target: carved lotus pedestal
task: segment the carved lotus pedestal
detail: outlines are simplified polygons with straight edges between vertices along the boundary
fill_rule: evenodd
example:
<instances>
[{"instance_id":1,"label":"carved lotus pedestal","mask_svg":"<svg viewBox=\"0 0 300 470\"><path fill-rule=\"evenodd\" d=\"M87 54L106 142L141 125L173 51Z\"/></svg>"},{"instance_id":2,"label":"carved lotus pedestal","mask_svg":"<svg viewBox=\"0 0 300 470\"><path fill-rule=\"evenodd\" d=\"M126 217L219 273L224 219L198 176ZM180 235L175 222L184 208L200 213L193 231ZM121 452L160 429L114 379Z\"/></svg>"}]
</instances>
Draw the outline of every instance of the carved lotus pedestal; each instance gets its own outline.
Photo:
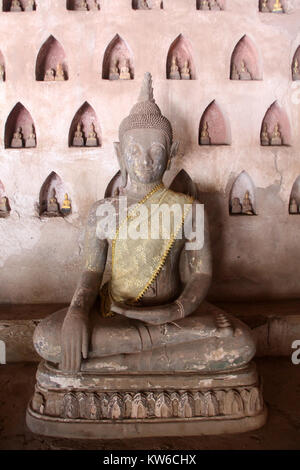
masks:
<instances>
[{"instance_id":1,"label":"carved lotus pedestal","mask_svg":"<svg viewBox=\"0 0 300 470\"><path fill-rule=\"evenodd\" d=\"M27 425L35 433L43 435L68 438L105 439L164 436L205 435L229 433L238 433L256 429L264 425L266 418L266 409L263 402L261 387L254 363L225 373L178 372L174 373L129 373L108 374L89 372L81 372L75 376L63 373L48 363L42 362L38 368L36 390L27 410Z\"/></svg>"}]
</instances>

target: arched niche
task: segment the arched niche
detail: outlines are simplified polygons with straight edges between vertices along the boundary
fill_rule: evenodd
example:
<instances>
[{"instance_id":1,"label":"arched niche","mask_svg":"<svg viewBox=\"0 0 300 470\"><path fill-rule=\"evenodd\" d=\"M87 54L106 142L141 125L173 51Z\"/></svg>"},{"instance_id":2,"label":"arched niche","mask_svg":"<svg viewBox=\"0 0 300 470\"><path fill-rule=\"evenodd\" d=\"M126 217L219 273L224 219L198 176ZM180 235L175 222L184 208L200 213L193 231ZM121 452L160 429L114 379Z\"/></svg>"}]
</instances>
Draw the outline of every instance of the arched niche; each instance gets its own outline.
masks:
<instances>
[{"instance_id":1,"label":"arched niche","mask_svg":"<svg viewBox=\"0 0 300 470\"><path fill-rule=\"evenodd\" d=\"M225 0L196 0L196 6L197 10L206 11L220 11L225 10Z\"/></svg>"},{"instance_id":2,"label":"arched niche","mask_svg":"<svg viewBox=\"0 0 300 470\"><path fill-rule=\"evenodd\" d=\"M88 102L85 102L78 110L75 115L72 121L69 132L69 136L68 141L69 147L97 147L101 146L101 131L97 116L94 110Z\"/></svg>"},{"instance_id":3,"label":"arched niche","mask_svg":"<svg viewBox=\"0 0 300 470\"><path fill-rule=\"evenodd\" d=\"M291 192L289 203L289 214L294 215L300 215L300 174L296 179L293 185Z\"/></svg>"},{"instance_id":4,"label":"arched niche","mask_svg":"<svg viewBox=\"0 0 300 470\"><path fill-rule=\"evenodd\" d=\"M159 9L163 9L163 0L132 0L132 8L135 10L144 10Z\"/></svg>"},{"instance_id":5,"label":"arched niche","mask_svg":"<svg viewBox=\"0 0 300 470\"><path fill-rule=\"evenodd\" d=\"M248 216L256 215L256 206L255 187L251 178L246 171L242 171L236 179L233 184L230 194L229 207L229 211L230 215L250 215Z\"/></svg>"},{"instance_id":6,"label":"arched niche","mask_svg":"<svg viewBox=\"0 0 300 470\"><path fill-rule=\"evenodd\" d=\"M63 217L67 215L71 212L71 206L69 211L64 211L64 207L65 203L66 195L69 197L66 191L65 185L60 177L56 172L52 171L48 176L44 182L41 188L39 196L39 215L43 217Z\"/></svg>"},{"instance_id":7,"label":"arched niche","mask_svg":"<svg viewBox=\"0 0 300 470\"><path fill-rule=\"evenodd\" d=\"M122 186L122 182L121 171L119 170L114 176L111 180L107 186L105 193L104 198L115 197L119 196L120 194L120 189Z\"/></svg>"},{"instance_id":8,"label":"arched niche","mask_svg":"<svg viewBox=\"0 0 300 470\"><path fill-rule=\"evenodd\" d=\"M285 111L279 106L277 102L274 102L269 108L266 113L263 120L261 128L261 145L265 146L272 145L272 146L276 145L283 145L287 146L291 145L291 129L288 117Z\"/></svg>"},{"instance_id":9,"label":"arched niche","mask_svg":"<svg viewBox=\"0 0 300 470\"><path fill-rule=\"evenodd\" d=\"M287 0L259 0L259 11L263 13L286 13L287 9Z\"/></svg>"},{"instance_id":10,"label":"arched niche","mask_svg":"<svg viewBox=\"0 0 300 470\"><path fill-rule=\"evenodd\" d=\"M6 78L5 64L4 57L1 51L0 52L0 83L3 82L5 82Z\"/></svg>"},{"instance_id":11,"label":"arched niche","mask_svg":"<svg viewBox=\"0 0 300 470\"><path fill-rule=\"evenodd\" d=\"M5 218L9 216L11 210L8 198L6 194L4 186L1 180L0 181L0 218Z\"/></svg>"},{"instance_id":12,"label":"arched niche","mask_svg":"<svg viewBox=\"0 0 300 470\"><path fill-rule=\"evenodd\" d=\"M229 122L227 116L226 118L220 107L214 99L207 107L204 112L202 116L200 121L199 134L199 145L231 145L231 134Z\"/></svg>"},{"instance_id":13,"label":"arched niche","mask_svg":"<svg viewBox=\"0 0 300 470\"><path fill-rule=\"evenodd\" d=\"M36 81L63 81L68 80L68 69L65 52L61 44L51 35L45 42L41 47L37 57L36 64Z\"/></svg>"},{"instance_id":14,"label":"arched niche","mask_svg":"<svg viewBox=\"0 0 300 470\"><path fill-rule=\"evenodd\" d=\"M35 11L37 7L37 1L35 0L3 0L3 11L10 12L20 12L24 11L26 12Z\"/></svg>"},{"instance_id":15,"label":"arched niche","mask_svg":"<svg viewBox=\"0 0 300 470\"><path fill-rule=\"evenodd\" d=\"M197 189L196 185L191 178L187 172L183 169L181 169L170 184L169 189L170 189L176 192L182 193L194 198L195 199L197 199Z\"/></svg>"},{"instance_id":16,"label":"arched niche","mask_svg":"<svg viewBox=\"0 0 300 470\"><path fill-rule=\"evenodd\" d=\"M5 127L5 133L4 138L5 148L32 148L36 147L36 135L34 122L28 110L19 102L18 102L12 110L9 115L6 122Z\"/></svg>"},{"instance_id":17,"label":"arched niche","mask_svg":"<svg viewBox=\"0 0 300 470\"><path fill-rule=\"evenodd\" d=\"M107 47L104 55L102 69L102 78L105 79L115 80L116 79L134 79L134 69L133 54L129 47L121 37L117 33ZM123 68L125 71L122 75L122 70Z\"/></svg>"},{"instance_id":18,"label":"arched niche","mask_svg":"<svg viewBox=\"0 0 300 470\"><path fill-rule=\"evenodd\" d=\"M300 47L299 45L294 55L291 68L292 70L292 80L295 81L300 80Z\"/></svg>"},{"instance_id":19,"label":"arched niche","mask_svg":"<svg viewBox=\"0 0 300 470\"><path fill-rule=\"evenodd\" d=\"M262 61L259 55L256 47L251 39L245 34L239 41L235 47L231 57L230 74L230 80L262 80L263 74L262 65Z\"/></svg>"},{"instance_id":20,"label":"arched niche","mask_svg":"<svg viewBox=\"0 0 300 470\"><path fill-rule=\"evenodd\" d=\"M67 0L67 9L73 11L99 11L100 9L100 0Z\"/></svg>"},{"instance_id":21,"label":"arched niche","mask_svg":"<svg viewBox=\"0 0 300 470\"><path fill-rule=\"evenodd\" d=\"M166 70L167 79L196 79L196 70L193 58L190 44L184 36L181 33L173 42L170 47L168 53L167 57ZM183 71L186 66L188 70L187 76ZM173 68L177 68L177 73L176 71L174 75Z\"/></svg>"}]
</instances>

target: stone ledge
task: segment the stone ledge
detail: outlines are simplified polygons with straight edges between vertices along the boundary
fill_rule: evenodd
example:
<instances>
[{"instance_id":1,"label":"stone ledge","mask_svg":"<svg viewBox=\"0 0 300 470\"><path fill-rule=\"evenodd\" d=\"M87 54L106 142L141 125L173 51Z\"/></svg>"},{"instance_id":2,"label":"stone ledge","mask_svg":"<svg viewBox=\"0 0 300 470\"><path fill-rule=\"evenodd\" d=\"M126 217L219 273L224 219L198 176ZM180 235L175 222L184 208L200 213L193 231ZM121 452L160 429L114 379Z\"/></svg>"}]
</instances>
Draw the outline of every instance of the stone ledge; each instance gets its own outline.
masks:
<instances>
[{"instance_id":1,"label":"stone ledge","mask_svg":"<svg viewBox=\"0 0 300 470\"><path fill-rule=\"evenodd\" d=\"M214 304L236 316L247 324L252 330L257 342L257 356L290 356L293 351L291 346L294 340L300 340L300 300L288 300L284 301L252 302L219 302ZM32 338L34 330L39 321L54 312L67 306L64 304L37 304L23 305L1 304L0 309L0 338L6 345L6 363L40 361L33 347Z\"/></svg>"}]
</instances>

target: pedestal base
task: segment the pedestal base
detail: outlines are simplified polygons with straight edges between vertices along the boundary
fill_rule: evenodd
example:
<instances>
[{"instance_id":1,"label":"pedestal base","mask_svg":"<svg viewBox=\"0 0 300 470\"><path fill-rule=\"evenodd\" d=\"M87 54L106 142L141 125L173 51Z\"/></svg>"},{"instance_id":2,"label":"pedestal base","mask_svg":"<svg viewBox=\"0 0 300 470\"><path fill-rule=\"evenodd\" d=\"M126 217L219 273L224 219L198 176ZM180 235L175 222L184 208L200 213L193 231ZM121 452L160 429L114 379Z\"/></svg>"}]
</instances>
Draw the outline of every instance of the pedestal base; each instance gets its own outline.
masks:
<instances>
[{"instance_id":1,"label":"pedestal base","mask_svg":"<svg viewBox=\"0 0 300 470\"><path fill-rule=\"evenodd\" d=\"M65 374L46 363L41 363L37 373L37 383L34 396L28 406L26 420L28 427L35 433L43 435L68 438L103 439L129 438L159 436L205 435L245 432L256 429L264 425L266 421L266 409L263 402L260 382L253 362L241 369L234 369L226 373L202 374L194 372L115 374L79 373L75 375Z\"/></svg>"}]
</instances>

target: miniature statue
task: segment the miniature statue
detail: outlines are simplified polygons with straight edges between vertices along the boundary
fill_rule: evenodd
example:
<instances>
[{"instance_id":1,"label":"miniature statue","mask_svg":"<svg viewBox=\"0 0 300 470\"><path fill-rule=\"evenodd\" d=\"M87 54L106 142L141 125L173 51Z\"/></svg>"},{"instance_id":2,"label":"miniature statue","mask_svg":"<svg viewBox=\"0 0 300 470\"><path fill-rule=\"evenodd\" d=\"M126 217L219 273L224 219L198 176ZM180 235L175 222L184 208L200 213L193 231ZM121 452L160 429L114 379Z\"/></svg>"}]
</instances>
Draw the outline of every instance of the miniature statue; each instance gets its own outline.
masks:
<instances>
[{"instance_id":1,"label":"miniature statue","mask_svg":"<svg viewBox=\"0 0 300 470\"><path fill-rule=\"evenodd\" d=\"M138 0L137 7L137 9L145 10L149 10L150 8L148 4L148 1L146 0Z\"/></svg>"},{"instance_id":2,"label":"miniature statue","mask_svg":"<svg viewBox=\"0 0 300 470\"><path fill-rule=\"evenodd\" d=\"M22 11L22 8L19 0L12 0L11 6L10 9L11 12L18 12Z\"/></svg>"},{"instance_id":3,"label":"miniature statue","mask_svg":"<svg viewBox=\"0 0 300 470\"><path fill-rule=\"evenodd\" d=\"M188 66L188 61L185 61L183 66L180 71L181 79L185 80L189 80L191 79L190 70Z\"/></svg>"},{"instance_id":4,"label":"miniature statue","mask_svg":"<svg viewBox=\"0 0 300 470\"><path fill-rule=\"evenodd\" d=\"M110 67L109 72L109 80L118 80L120 77L119 70L117 65L117 61L118 60L114 59Z\"/></svg>"},{"instance_id":5,"label":"miniature statue","mask_svg":"<svg viewBox=\"0 0 300 470\"><path fill-rule=\"evenodd\" d=\"M4 65L0 64L0 82L4 82L5 80L5 70Z\"/></svg>"},{"instance_id":6,"label":"miniature statue","mask_svg":"<svg viewBox=\"0 0 300 470\"><path fill-rule=\"evenodd\" d=\"M166 435L201 434L252 430L265 424L266 413L254 364L250 362L255 353L255 345L250 329L239 320L205 301L212 277L212 262L210 249L208 220L196 198L168 189L161 180L176 154L179 144L174 142L171 124L162 114L154 99L151 75L146 73L137 103L119 127L119 141L115 147L121 170L122 186L119 196L102 199L92 205L86 226L84 266L70 306L40 321L34 333L34 347L44 360L39 366L34 396L27 409L27 424L32 431L52 436L102 438ZM178 208L177 217L170 216L170 231L166 233L167 223L160 224L161 210L173 210L174 205ZM132 231L142 219L157 232L154 236L147 230L137 239ZM168 407L168 419L159 414L162 402ZM103 283L103 274L110 265L108 276ZM199 243L196 235L201 232ZM100 292L100 303L96 302Z\"/></svg>"},{"instance_id":7,"label":"miniature statue","mask_svg":"<svg viewBox=\"0 0 300 470\"><path fill-rule=\"evenodd\" d=\"M268 146L270 145L270 141L268 131L267 123L265 122L264 121L261 133L261 145L264 146Z\"/></svg>"},{"instance_id":8,"label":"miniature statue","mask_svg":"<svg viewBox=\"0 0 300 470\"><path fill-rule=\"evenodd\" d=\"M0 196L0 217L3 218L7 216L9 214L10 210L8 199L6 196L2 196L1 198Z\"/></svg>"},{"instance_id":9,"label":"miniature statue","mask_svg":"<svg viewBox=\"0 0 300 470\"><path fill-rule=\"evenodd\" d=\"M20 127L19 126L17 130L13 135L13 137L11 143L11 148L22 148L23 146L23 141L22 128Z\"/></svg>"},{"instance_id":10,"label":"miniature statue","mask_svg":"<svg viewBox=\"0 0 300 470\"><path fill-rule=\"evenodd\" d=\"M201 131L200 140L200 144L203 145L210 145L211 141L208 130L208 124L206 120Z\"/></svg>"},{"instance_id":11,"label":"miniature statue","mask_svg":"<svg viewBox=\"0 0 300 470\"><path fill-rule=\"evenodd\" d=\"M252 80L251 74L250 73L244 61L242 61L241 64L241 69L239 75L240 80Z\"/></svg>"},{"instance_id":12,"label":"miniature statue","mask_svg":"<svg viewBox=\"0 0 300 470\"><path fill-rule=\"evenodd\" d=\"M297 58L296 57L293 65L293 80L295 81L300 80L300 76L299 63Z\"/></svg>"},{"instance_id":13,"label":"miniature statue","mask_svg":"<svg viewBox=\"0 0 300 470\"><path fill-rule=\"evenodd\" d=\"M68 198L68 194L66 193L64 197L64 200L61 209L61 213L65 216L69 215L71 211L71 202Z\"/></svg>"},{"instance_id":14,"label":"miniature statue","mask_svg":"<svg viewBox=\"0 0 300 470\"><path fill-rule=\"evenodd\" d=\"M50 68L46 70L44 77L44 81L54 81L55 79L55 73L53 69L51 68Z\"/></svg>"},{"instance_id":15,"label":"miniature statue","mask_svg":"<svg viewBox=\"0 0 300 470\"><path fill-rule=\"evenodd\" d=\"M47 215L56 216L54 215L59 215L59 207L58 202L56 196L56 192L54 188L53 188L51 197L47 202Z\"/></svg>"},{"instance_id":16,"label":"miniature statue","mask_svg":"<svg viewBox=\"0 0 300 470\"><path fill-rule=\"evenodd\" d=\"M292 198L290 202L289 209L289 213L292 214L298 214L299 212L298 204L297 203L296 199Z\"/></svg>"},{"instance_id":17,"label":"miniature statue","mask_svg":"<svg viewBox=\"0 0 300 470\"><path fill-rule=\"evenodd\" d=\"M74 10L79 11L87 11L88 9L88 8L86 0L77 0L75 1Z\"/></svg>"},{"instance_id":18,"label":"miniature statue","mask_svg":"<svg viewBox=\"0 0 300 470\"><path fill-rule=\"evenodd\" d=\"M129 65L129 61L126 59L124 59L122 64L120 67L120 74L119 78L122 80L129 80L131 79Z\"/></svg>"},{"instance_id":19,"label":"miniature statue","mask_svg":"<svg viewBox=\"0 0 300 470\"><path fill-rule=\"evenodd\" d=\"M210 10L210 6L209 5L208 0L201 0L200 3L200 10Z\"/></svg>"},{"instance_id":20,"label":"miniature statue","mask_svg":"<svg viewBox=\"0 0 300 470\"><path fill-rule=\"evenodd\" d=\"M240 199L238 197L234 197L231 204L231 214L241 214L243 209L242 206L241 202L240 204Z\"/></svg>"},{"instance_id":21,"label":"miniature statue","mask_svg":"<svg viewBox=\"0 0 300 470\"><path fill-rule=\"evenodd\" d=\"M26 12L33 11L34 11L35 7L35 1L33 0L27 0L26 7L25 5L25 10Z\"/></svg>"},{"instance_id":22,"label":"miniature statue","mask_svg":"<svg viewBox=\"0 0 300 470\"><path fill-rule=\"evenodd\" d=\"M221 8L216 0L210 0L210 10L219 10L217 11L221 10Z\"/></svg>"},{"instance_id":23,"label":"miniature statue","mask_svg":"<svg viewBox=\"0 0 300 470\"><path fill-rule=\"evenodd\" d=\"M246 191L243 201L242 206L242 213L246 215L254 215L254 212L251 200L249 191Z\"/></svg>"},{"instance_id":24,"label":"miniature statue","mask_svg":"<svg viewBox=\"0 0 300 470\"><path fill-rule=\"evenodd\" d=\"M31 127L31 131L28 137L28 138L25 139L25 147L28 148L32 148L36 147L36 137L34 127L32 123Z\"/></svg>"},{"instance_id":25,"label":"miniature statue","mask_svg":"<svg viewBox=\"0 0 300 470\"><path fill-rule=\"evenodd\" d=\"M171 61L171 65L169 78L173 80L180 80L181 77L180 76L179 69L177 65L177 58L174 56L173 56Z\"/></svg>"},{"instance_id":26,"label":"miniature statue","mask_svg":"<svg viewBox=\"0 0 300 470\"><path fill-rule=\"evenodd\" d=\"M281 146L282 144L282 140L281 133L279 129L279 123L276 123L271 137L271 145L276 146Z\"/></svg>"},{"instance_id":27,"label":"miniature statue","mask_svg":"<svg viewBox=\"0 0 300 470\"><path fill-rule=\"evenodd\" d=\"M79 121L77 125L77 129L75 132L73 140L72 145L76 147L83 147L84 145L84 140L83 133L81 130L81 124Z\"/></svg>"},{"instance_id":28,"label":"miniature statue","mask_svg":"<svg viewBox=\"0 0 300 470\"><path fill-rule=\"evenodd\" d=\"M65 77L63 67L61 63L58 63L56 69L55 81L65 81Z\"/></svg>"},{"instance_id":29,"label":"miniature statue","mask_svg":"<svg viewBox=\"0 0 300 470\"><path fill-rule=\"evenodd\" d=\"M275 1L272 12L275 13L283 13L283 8L280 0L275 0Z\"/></svg>"},{"instance_id":30,"label":"miniature statue","mask_svg":"<svg viewBox=\"0 0 300 470\"><path fill-rule=\"evenodd\" d=\"M240 77L237 67L235 63L233 63L232 68L231 76L231 80L239 80L240 78Z\"/></svg>"},{"instance_id":31,"label":"miniature statue","mask_svg":"<svg viewBox=\"0 0 300 470\"><path fill-rule=\"evenodd\" d=\"M98 146L98 143L97 134L95 131L95 126L93 122L91 125L91 131L88 135L88 137L86 141L86 146L89 147L94 147Z\"/></svg>"},{"instance_id":32,"label":"miniature statue","mask_svg":"<svg viewBox=\"0 0 300 470\"><path fill-rule=\"evenodd\" d=\"M268 12L269 14L270 10L268 6L268 0L262 0L261 3L261 7L260 11L263 12Z\"/></svg>"}]
</instances>

